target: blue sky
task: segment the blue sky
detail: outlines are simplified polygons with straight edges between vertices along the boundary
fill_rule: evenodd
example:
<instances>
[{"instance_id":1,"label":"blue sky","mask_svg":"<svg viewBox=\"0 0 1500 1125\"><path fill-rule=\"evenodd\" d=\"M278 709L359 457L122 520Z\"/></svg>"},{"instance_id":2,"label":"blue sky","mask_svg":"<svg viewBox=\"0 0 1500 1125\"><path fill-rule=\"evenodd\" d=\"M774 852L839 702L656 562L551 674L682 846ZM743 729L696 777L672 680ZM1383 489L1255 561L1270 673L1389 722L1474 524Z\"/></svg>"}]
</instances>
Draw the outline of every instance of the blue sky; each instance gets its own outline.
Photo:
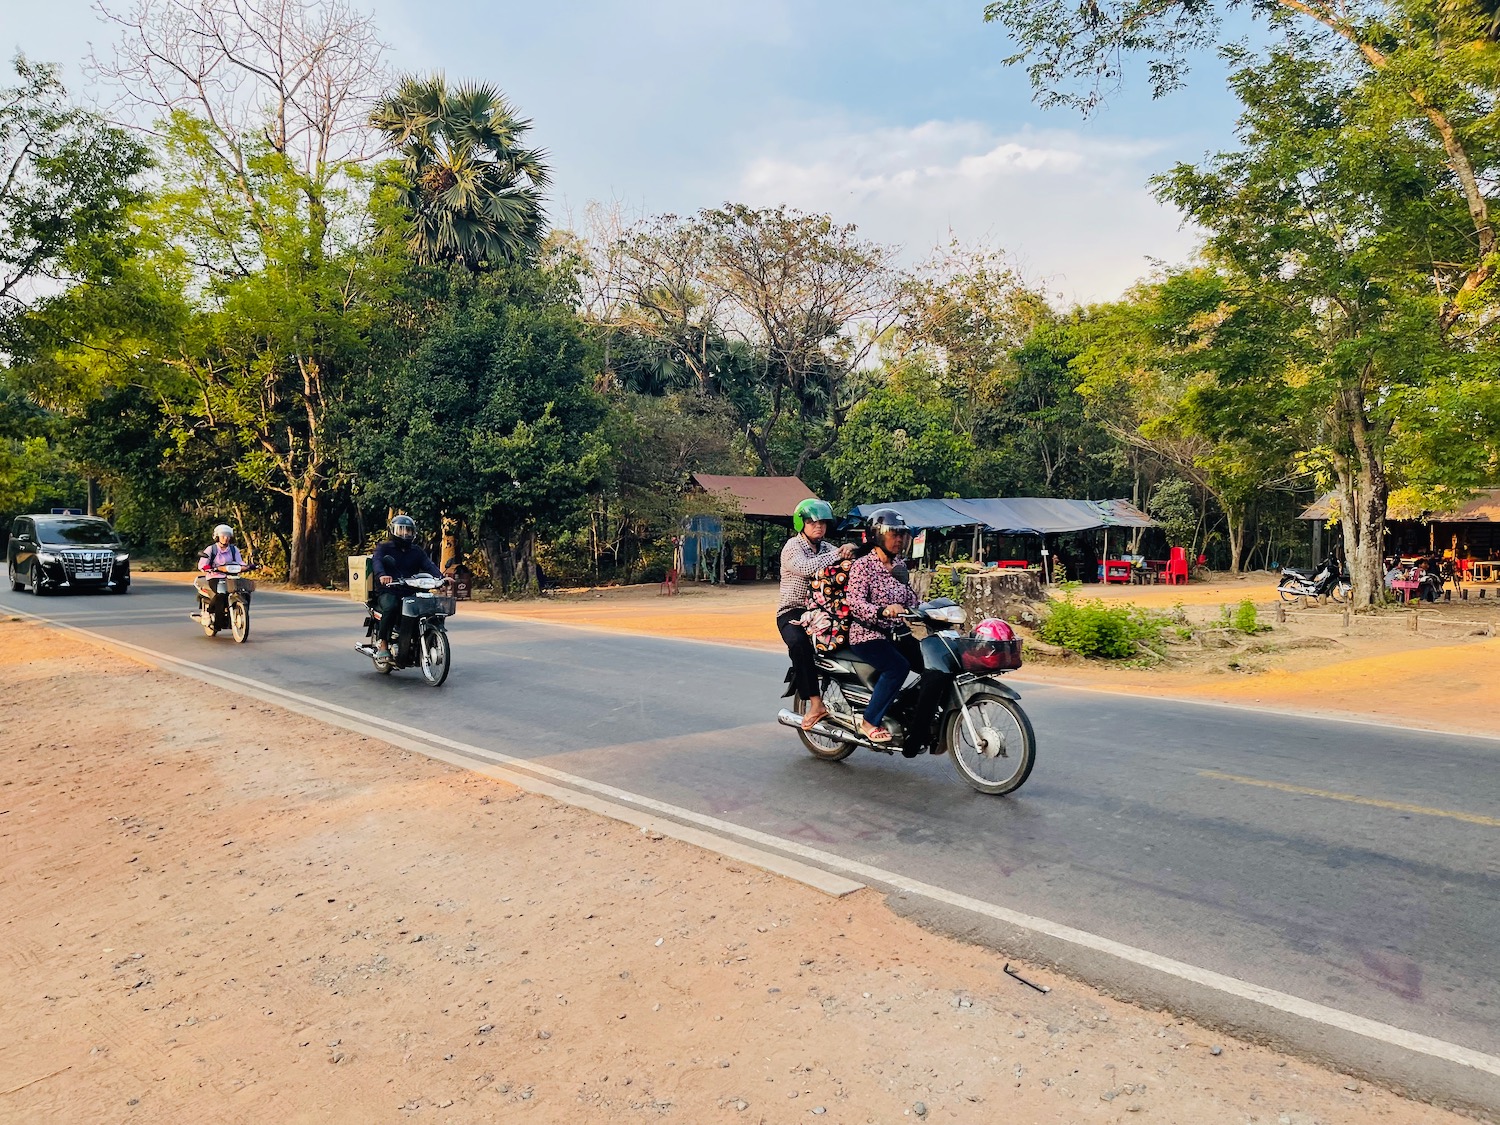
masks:
<instances>
[{"instance_id":1,"label":"blue sky","mask_svg":"<svg viewBox=\"0 0 1500 1125\"><path fill-rule=\"evenodd\" d=\"M951 237L1008 251L1028 277L1068 301L1110 298L1150 269L1150 259L1179 260L1190 254L1195 237L1151 199L1144 182L1152 173L1230 144L1234 110L1216 59L1204 59L1187 90L1155 102L1136 80L1091 120L1071 111L1036 108L1021 70L1002 65L1012 47L1001 28L982 22L983 0L566 0L553 6L475 0L370 0L395 71L441 69L450 77L492 80L534 121L533 141L550 151L555 172L554 220L578 221L590 201L618 201L628 213L687 212L729 200L827 211L918 261ZM102 52L112 37L85 0L0 0L0 48L63 63L76 93L90 93L80 64L91 43Z\"/></svg>"}]
</instances>

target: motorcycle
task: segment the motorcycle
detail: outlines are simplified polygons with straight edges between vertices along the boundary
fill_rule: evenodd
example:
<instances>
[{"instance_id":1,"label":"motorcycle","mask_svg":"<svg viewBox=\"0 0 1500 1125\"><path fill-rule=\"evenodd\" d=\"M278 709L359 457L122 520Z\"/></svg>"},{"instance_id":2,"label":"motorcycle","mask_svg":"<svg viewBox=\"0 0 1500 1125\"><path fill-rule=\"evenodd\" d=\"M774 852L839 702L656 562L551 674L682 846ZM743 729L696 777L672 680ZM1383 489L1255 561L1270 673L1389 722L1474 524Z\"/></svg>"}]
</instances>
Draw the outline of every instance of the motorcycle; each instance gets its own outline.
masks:
<instances>
[{"instance_id":1,"label":"motorcycle","mask_svg":"<svg viewBox=\"0 0 1500 1125\"><path fill-rule=\"evenodd\" d=\"M212 638L222 629L229 628L236 643L243 643L248 639L250 628L250 603L256 584L253 580L240 576L254 568L247 564L226 564L194 579L198 600L198 611L189 617L198 622L208 637ZM216 612L211 612L211 603L216 594L225 596Z\"/></svg>"},{"instance_id":2,"label":"motorcycle","mask_svg":"<svg viewBox=\"0 0 1500 1125\"><path fill-rule=\"evenodd\" d=\"M392 632L386 661L380 659L376 645L381 614L378 608L378 595L373 595L366 603L367 615L364 621L366 641L355 646L356 650L371 658L378 672L388 674L394 670L419 666L424 680L433 687L439 686L446 680L451 664L451 650L444 620L455 612L456 602L453 597L435 592L448 585L448 579L422 575L403 580L401 584L417 592L402 598L399 623Z\"/></svg>"},{"instance_id":3,"label":"motorcycle","mask_svg":"<svg viewBox=\"0 0 1500 1125\"><path fill-rule=\"evenodd\" d=\"M1278 592L1283 602L1291 602L1301 598L1320 600L1325 597L1337 602L1343 602L1349 597L1352 587L1349 575L1343 572L1334 553L1330 552L1317 568L1311 571L1289 567L1283 569L1278 584Z\"/></svg>"},{"instance_id":4,"label":"motorcycle","mask_svg":"<svg viewBox=\"0 0 1500 1125\"><path fill-rule=\"evenodd\" d=\"M994 795L1013 793L1028 779L1035 762L1035 733L1015 691L999 681L999 676L1020 666L1020 640L961 635L955 627L966 623L966 611L947 598L938 598L921 604L900 619L908 627L919 624L927 634L918 642L913 638L909 646L921 663L912 662L914 671L928 670L950 677L931 732L933 753L949 753L961 778L978 792ZM905 746L922 682L920 675L909 676L888 713L884 725L891 735L890 742L874 743L860 733L858 724L877 677L876 669L842 650L817 658L820 692L829 714L808 730L801 729L808 701L796 696L793 672L788 671L786 697L795 697L796 710L780 709L777 722L796 729L807 750L823 761L841 761L861 747L883 753L915 756L921 749Z\"/></svg>"}]
</instances>

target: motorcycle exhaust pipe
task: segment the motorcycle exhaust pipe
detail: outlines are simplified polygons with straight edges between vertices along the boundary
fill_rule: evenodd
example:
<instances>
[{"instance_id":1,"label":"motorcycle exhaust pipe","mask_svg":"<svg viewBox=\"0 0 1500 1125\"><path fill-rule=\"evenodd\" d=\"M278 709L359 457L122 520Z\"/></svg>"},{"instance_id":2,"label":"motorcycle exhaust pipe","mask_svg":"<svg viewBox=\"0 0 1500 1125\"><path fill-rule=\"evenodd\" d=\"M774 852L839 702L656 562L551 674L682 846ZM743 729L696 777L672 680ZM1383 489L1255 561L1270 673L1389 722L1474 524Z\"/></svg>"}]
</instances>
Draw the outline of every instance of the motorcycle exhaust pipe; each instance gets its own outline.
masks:
<instances>
[{"instance_id":1,"label":"motorcycle exhaust pipe","mask_svg":"<svg viewBox=\"0 0 1500 1125\"><path fill-rule=\"evenodd\" d=\"M864 745L864 740L847 730L821 720L805 733L809 733L832 738L843 742ZM802 717L789 709L783 708L778 711L777 721L782 725L801 730Z\"/></svg>"}]
</instances>

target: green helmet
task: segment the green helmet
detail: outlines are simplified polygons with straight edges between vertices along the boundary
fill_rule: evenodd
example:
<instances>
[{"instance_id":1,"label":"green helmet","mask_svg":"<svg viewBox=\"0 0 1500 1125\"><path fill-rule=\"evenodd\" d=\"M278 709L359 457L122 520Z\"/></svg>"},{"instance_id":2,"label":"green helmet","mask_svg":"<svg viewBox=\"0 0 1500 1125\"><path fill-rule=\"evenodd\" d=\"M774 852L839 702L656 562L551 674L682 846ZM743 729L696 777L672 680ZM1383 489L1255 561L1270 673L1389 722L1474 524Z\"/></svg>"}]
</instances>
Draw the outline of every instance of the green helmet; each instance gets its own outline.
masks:
<instances>
[{"instance_id":1,"label":"green helmet","mask_svg":"<svg viewBox=\"0 0 1500 1125\"><path fill-rule=\"evenodd\" d=\"M807 522L827 521L831 522L834 518L833 510L827 502L816 498L809 498L799 503L792 516L794 529L798 533L802 533Z\"/></svg>"}]
</instances>

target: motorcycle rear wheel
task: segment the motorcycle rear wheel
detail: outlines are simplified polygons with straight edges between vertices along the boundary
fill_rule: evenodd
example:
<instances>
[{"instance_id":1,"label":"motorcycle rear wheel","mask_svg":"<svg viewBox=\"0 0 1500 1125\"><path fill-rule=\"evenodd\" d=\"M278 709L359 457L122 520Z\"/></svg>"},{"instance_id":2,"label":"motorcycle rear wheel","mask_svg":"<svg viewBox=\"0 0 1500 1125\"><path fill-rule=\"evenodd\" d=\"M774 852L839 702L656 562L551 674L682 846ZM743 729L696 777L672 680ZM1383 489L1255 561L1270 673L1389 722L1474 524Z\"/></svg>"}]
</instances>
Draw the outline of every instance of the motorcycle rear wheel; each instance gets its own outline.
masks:
<instances>
[{"instance_id":1,"label":"motorcycle rear wheel","mask_svg":"<svg viewBox=\"0 0 1500 1125\"><path fill-rule=\"evenodd\" d=\"M230 621L233 638L237 643L244 643L248 638L250 630L248 606L239 602L232 602L229 608Z\"/></svg>"},{"instance_id":2,"label":"motorcycle rear wheel","mask_svg":"<svg viewBox=\"0 0 1500 1125\"><path fill-rule=\"evenodd\" d=\"M1020 788L1028 778L1035 764L1036 739L1030 720L1016 701L994 692L980 691L969 696L967 703L975 728L1000 738L1005 752L992 758L974 745L961 712L956 710L949 712L942 734L943 743L962 779L978 792L990 795L1008 794Z\"/></svg>"},{"instance_id":3,"label":"motorcycle rear wheel","mask_svg":"<svg viewBox=\"0 0 1500 1125\"><path fill-rule=\"evenodd\" d=\"M424 679L431 686L439 686L446 680L450 666L451 647L445 629L437 626L423 625L418 640L420 668Z\"/></svg>"},{"instance_id":4,"label":"motorcycle rear wheel","mask_svg":"<svg viewBox=\"0 0 1500 1125\"><path fill-rule=\"evenodd\" d=\"M1292 603L1298 601L1303 595L1299 592L1285 586L1278 586L1278 593L1282 601L1288 603Z\"/></svg>"},{"instance_id":5,"label":"motorcycle rear wheel","mask_svg":"<svg viewBox=\"0 0 1500 1125\"><path fill-rule=\"evenodd\" d=\"M848 757L858 748L856 744L805 731L799 730L798 735L805 747L816 757L825 761L840 761ZM805 715L809 706L808 701L798 696L795 701L794 709L798 715Z\"/></svg>"}]
</instances>

